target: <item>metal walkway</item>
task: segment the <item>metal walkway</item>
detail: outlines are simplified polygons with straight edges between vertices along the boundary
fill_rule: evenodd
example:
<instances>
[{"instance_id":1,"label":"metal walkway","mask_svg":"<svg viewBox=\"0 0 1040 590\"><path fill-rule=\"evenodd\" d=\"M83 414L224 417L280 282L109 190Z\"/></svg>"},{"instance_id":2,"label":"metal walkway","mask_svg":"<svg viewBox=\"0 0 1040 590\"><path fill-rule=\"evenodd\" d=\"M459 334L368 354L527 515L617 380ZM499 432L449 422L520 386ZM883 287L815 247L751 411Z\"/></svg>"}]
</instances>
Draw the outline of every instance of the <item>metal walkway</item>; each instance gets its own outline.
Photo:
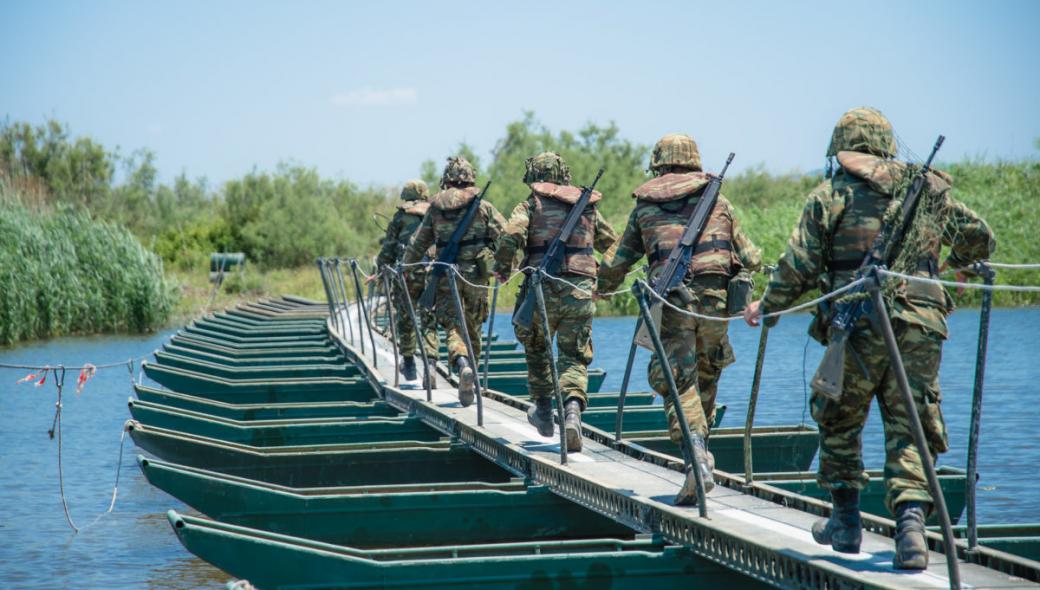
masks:
<instances>
[{"instance_id":1,"label":"metal walkway","mask_svg":"<svg viewBox=\"0 0 1040 590\"><path fill-rule=\"evenodd\" d=\"M718 484L708 497L708 519L698 517L698 508L673 506L672 501L683 480L681 462L644 450L611 448L609 435L586 437L583 452L570 454L567 466L560 464L558 440L543 439L528 423L521 403L490 391L483 400L483 426L477 426L477 405L461 408L453 385L440 375L431 402L426 402L426 392L416 380L394 388L394 361L390 342L375 333L378 369L374 366L371 345L363 356L347 334L339 332L329 320L330 335L359 365L392 406L420 417L429 426L472 445L477 452L560 495L640 531L658 534L665 540L690 547L697 554L753 578L784 588L949 588L945 554L933 551L926 572L905 572L892 569L893 539L874 531L891 532L893 521L864 515L864 535L861 554L841 554L814 542L809 528L828 505L757 484L751 494L742 491L740 478L716 471ZM988 548L960 566L964 588L1040 588L1040 564ZM933 533L929 538L934 548L942 538ZM356 323L355 311L344 318Z\"/></svg>"}]
</instances>

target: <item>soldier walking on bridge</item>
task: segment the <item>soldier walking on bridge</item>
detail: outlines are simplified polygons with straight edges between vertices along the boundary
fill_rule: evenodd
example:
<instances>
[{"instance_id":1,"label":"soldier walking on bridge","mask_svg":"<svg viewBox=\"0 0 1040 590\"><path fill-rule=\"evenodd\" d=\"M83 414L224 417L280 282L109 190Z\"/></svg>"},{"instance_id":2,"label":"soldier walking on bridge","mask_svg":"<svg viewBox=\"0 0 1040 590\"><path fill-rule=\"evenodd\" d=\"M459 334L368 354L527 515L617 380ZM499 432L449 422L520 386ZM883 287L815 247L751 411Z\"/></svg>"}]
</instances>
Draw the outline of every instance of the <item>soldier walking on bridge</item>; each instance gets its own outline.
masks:
<instances>
[{"instance_id":1,"label":"soldier walking on bridge","mask_svg":"<svg viewBox=\"0 0 1040 590\"><path fill-rule=\"evenodd\" d=\"M636 203L615 254L607 257L599 270L599 290L612 291L622 283L629 268L646 256L650 265L650 280L660 273L671 250L677 245L694 208L710 177L703 172L697 144L688 135L670 134L662 138L653 149L650 165L655 177L633 191ZM717 385L722 369L735 361L728 339L728 323L696 319L664 307L661 324L661 338L668 355L685 416L693 433L706 440L714 420ZM669 293L668 300L678 308L713 316L726 316L727 296L731 280L750 282L748 274L760 268L760 252L743 232L728 200L720 195L697 244L683 285ZM653 390L664 397L671 440L682 445L682 437L661 365L655 354L650 363L648 377ZM700 467L707 490L712 486L713 457L701 447L696 453L696 469ZM676 500L676 504L692 504L697 500L692 470Z\"/></svg>"},{"instance_id":2,"label":"soldier walking on bridge","mask_svg":"<svg viewBox=\"0 0 1040 590\"><path fill-rule=\"evenodd\" d=\"M464 338L459 330L449 282L443 279L437 286L435 312L438 324L446 331L450 365L459 372L459 397L463 407L473 403L475 392L475 367L470 366L467 352L472 352L474 358L479 358L481 343L481 325L488 315L488 293L485 288L491 276L494 259L493 250L505 224L504 218L490 202L481 199L475 215L458 242L458 254L455 263L464 280L459 280L458 286L470 339L475 350L467 351ZM464 158L453 157L448 160L440 181L441 190L430 199L431 206L405 252L404 263L411 264L422 260L429 248L435 245L438 250L448 246L457 226L462 222L468 206L481 192L475 185L476 173L472 165Z\"/></svg>"},{"instance_id":3,"label":"soldier walking on bridge","mask_svg":"<svg viewBox=\"0 0 1040 590\"><path fill-rule=\"evenodd\" d=\"M856 324L847 343L839 401L814 390L810 409L820 428L819 484L830 491L834 508L830 518L818 521L812 529L815 540L843 552L858 553L861 540L859 494L869 481L861 456L861 436L872 398L876 398L884 425L886 505L897 518L894 565L898 569L925 569L929 557L924 525L933 501L882 334L873 330L865 317ZM800 219L762 297L745 311L745 318L751 326L758 325L761 314L784 309L814 287L826 294L853 281L883 222L898 217L902 199L914 175L914 168L894 159L898 149L891 124L878 110L858 107L843 114L834 130L826 156L837 158L837 167L808 197ZM938 377L942 345L947 336L946 316L954 309L950 296L939 284L911 281L888 282L883 291L914 399L933 459L948 449L947 433L940 406L941 399ZM951 248L944 265L958 270L977 260L988 258L996 246L987 223L950 195L951 178L943 172L928 172L914 218L892 269L905 274L934 279L940 268L937 261L943 246ZM822 305L816 312L809 334L825 345L832 336L830 306Z\"/></svg>"},{"instance_id":4,"label":"soldier walking on bridge","mask_svg":"<svg viewBox=\"0 0 1040 590\"><path fill-rule=\"evenodd\" d=\"M582 443L580 416L587 404L588 368L593 356L591 333L595 305L592 299L598 263L592 251L606 252L617 239L617 234L597 209L595 203L601 199L600 193L593 192L572 233L563 246L562 262L555 273L570 284L552 280L543 282L550 335L543 334L543 323L538 312L528 327L514 324L516 336L525 347L528 376L528 391L535 406L529 413L529 419L542 436L551 437L554 431L552 401L554 395L549 353L545 344L555 336L558 353L557 362L560 389L564 400L567 451L581 451ZM518 251L525 254L520 268L538 267L581 195L583 189L571 185L571 172L560 155L550 152L545 152L528 159L523 182L531 187L530 197L515 207L498 245L495 272L500 282L505 281L513 269L514 260ZM524 300L526 284L517 300L518 307Z\"/></svg>"},{"instance_id":5,"label":"soldier walking on bridge","mask_svg":"<svg viewBox=\"0 0 1040 590\"><path fill-rule=\"evenodd\" d=\"M419 227L430 206L428 200L428 186L421 180L411 180L404 184L400 194L401 201L386 230L377 259L378 266L392 266L401 261L412 236ZM398 344L403 360L402 374L406 380L415 380L417 376L415 355L416 351L416 333L402 293L395 289L393 298L396 314ZM439 344L435 317L424 309L420 309L424 344L429 359L437 358ZM418 299L425 284L426 270L421 267L414 267L405 274L407 288L413 302Z\"/></svg>"}]
</instances>

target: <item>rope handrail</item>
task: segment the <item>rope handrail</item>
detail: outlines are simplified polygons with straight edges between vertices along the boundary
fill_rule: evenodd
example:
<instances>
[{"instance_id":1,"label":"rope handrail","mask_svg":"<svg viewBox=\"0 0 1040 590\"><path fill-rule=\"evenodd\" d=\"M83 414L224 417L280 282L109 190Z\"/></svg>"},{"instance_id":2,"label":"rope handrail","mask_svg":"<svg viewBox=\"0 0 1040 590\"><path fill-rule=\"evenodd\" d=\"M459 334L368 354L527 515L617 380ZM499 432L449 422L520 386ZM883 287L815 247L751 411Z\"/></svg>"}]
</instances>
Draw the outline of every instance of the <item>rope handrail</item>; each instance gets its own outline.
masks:
<instances>
[{"instance_id":1,"label":"rope handrail","mask_svg":"<svg viewBox=\"0 0 1040 590\"><path fill-rule=\"evenodd\" d=\"M963 289L969 289L995 291L1026 292L1040 292L1040 286L1006 285L989 285L977 283L970 283L910 275L880 268L877 271L883 276L897 278L910 281Z\"/></svg>"}]
</instances>

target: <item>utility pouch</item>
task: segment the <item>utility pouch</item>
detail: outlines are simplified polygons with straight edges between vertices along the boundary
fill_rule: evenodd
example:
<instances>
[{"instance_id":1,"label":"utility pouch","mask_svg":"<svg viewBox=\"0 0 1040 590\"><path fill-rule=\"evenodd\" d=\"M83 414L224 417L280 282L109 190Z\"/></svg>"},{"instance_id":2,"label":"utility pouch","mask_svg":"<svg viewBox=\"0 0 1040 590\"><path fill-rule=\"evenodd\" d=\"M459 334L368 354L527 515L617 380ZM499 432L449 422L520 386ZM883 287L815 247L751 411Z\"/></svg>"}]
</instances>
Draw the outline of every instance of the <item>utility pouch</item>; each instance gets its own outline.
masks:
<instances>
[{"instance_id":1,"label":"utility pouch","mask_svg":"<svg viewBox=\"0 0 1040 590\"><path fill-rule=\"evenodd\" d=\"M731 316L740 314L750 305L754 289L754 281L750 273L744 271L740 271L729 280L727 287L727 314Z\"/></svg>"},{"instance_id":2,"label":"utility pouch","mask_svg":"<svg viewBox=\"0 0 1040 590\"><path fill-rule=\"evenodd\" d=\"M493 250L489 248L484 248L479 252L474 261L478 276L482 279L487 279L492 275L495 264L495 259Z\"/></svg>"}]
</instances>

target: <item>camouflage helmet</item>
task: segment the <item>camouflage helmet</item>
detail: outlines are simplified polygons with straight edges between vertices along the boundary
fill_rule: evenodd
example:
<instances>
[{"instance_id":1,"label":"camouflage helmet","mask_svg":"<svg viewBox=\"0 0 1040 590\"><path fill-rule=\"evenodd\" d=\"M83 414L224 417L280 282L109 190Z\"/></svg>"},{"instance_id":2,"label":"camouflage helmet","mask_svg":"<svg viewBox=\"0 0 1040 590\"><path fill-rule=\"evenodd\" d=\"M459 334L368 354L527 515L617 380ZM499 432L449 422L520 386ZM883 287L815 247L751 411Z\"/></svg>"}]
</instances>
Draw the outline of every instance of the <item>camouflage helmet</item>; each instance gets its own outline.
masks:
<instances>
[{"instance_id":1,"label":"camouflage helmet","mask_svg":"<svg viewBox=\"0 0 1040 590\"><path fill-rule=\"evenodd\" d=\"M668 134L661 138L654 146L650 162L650 170L657 171L664 167L678 166L698 171L702 170L701 160L697 144L690 136L682 134Z\"/></svg>"},{"instance_id":2,"label":"camouflage helmet","mask_svg":"<svg viewBox=\"0 0 1040 590\"><path fill-rule=\"evenodd\" d=\"M543 152L537 155L527 159L525 163L526 170L523 179L523 183L530 184L536 182L548 182L561 185L569 185L571 180L570 170L560 155L554 152Z\"/></svg>"},{"instance_id":3,"label":"camouflage helmet","mask_svg":"<svg viewBox=\"0 0 1040 590\"><path fill-rule=\"evenodd\" d=\"M410 180L403 185L400 195L400 198L405 201L426 200L428 197L429 192L426 183L421 180Z\"/></svg>"},{"instance_id":4,"label":"camouflage helmet","mask_svg":"<svg viewBox=\"0 0 1040 590\"><path fill-rule=\"evenodd\" d=\"M850 110L843 114L834 128L826 157L836 156L839 151L852 151L872 154L878 156L888 158L894 157L898 151L893 129L891 124L888 120L879 110L869 107L858 107Z\"/></svg>"},{"instance_id":5,"label":"camouflage helmet","mask_svg":"<svg viewBox=\"0 0 1040 590\"><path fill-rule=\"evenodd\" d=\"M474 167L464 157L449 157L440 181L440 187L444 189L455 186L470 186L476 183L476 173Z\"/></svg>"}]
</instances>

